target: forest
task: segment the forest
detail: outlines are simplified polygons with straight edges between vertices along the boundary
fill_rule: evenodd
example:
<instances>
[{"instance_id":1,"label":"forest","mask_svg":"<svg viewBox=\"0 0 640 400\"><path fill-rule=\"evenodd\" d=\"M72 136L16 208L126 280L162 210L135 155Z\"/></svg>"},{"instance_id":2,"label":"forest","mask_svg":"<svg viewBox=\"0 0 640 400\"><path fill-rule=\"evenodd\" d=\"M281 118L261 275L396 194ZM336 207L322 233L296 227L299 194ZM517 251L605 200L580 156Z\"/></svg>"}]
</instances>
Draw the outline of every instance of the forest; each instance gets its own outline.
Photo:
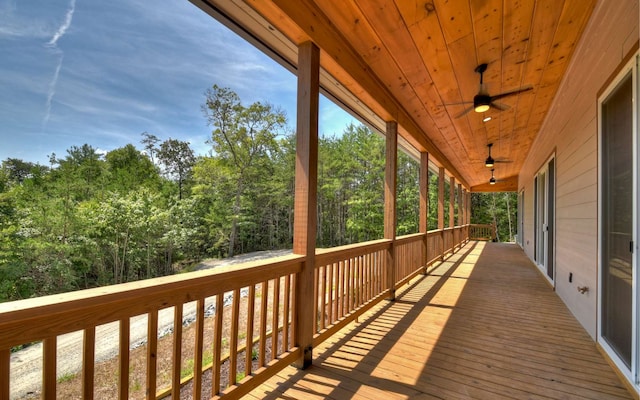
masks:
<instances>
[{"instance_id":1,"label":"forest","mask_svg":"<svg viewBox=\"0 0 640 400\"><path fill-rule=\"evenodd\" d=\"M2 161L0 169L0 301L9 301L166 275L186 270L205 258L230 256L259 250L291 248L293 231L293 201L295 162L295 136L288 127L287 116L276 106L260 102L244 105L234 91L214 85L207 93L203 113L212 129L209 155L197 157L189 143L169 138L163 140L148 132L142 132L138 145L131 143L102 155L89 144L71 146L61 158L51 153L48 167L12 157ZM382 238L383 232L385 139L364 125L348 125L342 134L319 139L317 247L330 247ZM402 151L398 153L397 235L418 232L419 165ZM473 194L472 198L472 223L498 223L500 240L511 241L515 230L516 194ZM437 222L437 174L430 173L429 229L435 229ZM445 201L448 201L449 183L445 181ZM444 219L448 222L448 206Z\"/></svg>"}]
</instances>

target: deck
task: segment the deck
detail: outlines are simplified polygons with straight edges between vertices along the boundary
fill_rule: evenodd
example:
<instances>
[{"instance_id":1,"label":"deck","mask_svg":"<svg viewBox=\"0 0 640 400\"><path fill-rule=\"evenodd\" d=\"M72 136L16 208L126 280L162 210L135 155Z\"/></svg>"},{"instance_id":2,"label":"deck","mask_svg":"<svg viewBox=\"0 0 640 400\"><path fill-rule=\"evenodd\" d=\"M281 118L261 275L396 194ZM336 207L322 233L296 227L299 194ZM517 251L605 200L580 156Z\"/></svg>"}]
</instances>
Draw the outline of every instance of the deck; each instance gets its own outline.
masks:
<instances>
[{"instance_id":1,"label":"deck","mask_svg":"<svg viewBox=\"0 0 640 400\"><path fill-rule=\"evenodd\" d=\"M462 250L431 269L429 275L416 278L398 293L397 301L382 303L315 349L313 366L303 372L289 366L252 392L248 397L272 399L278 398L291 399L349 398L368 399L493 399L501 398L554 399L619 399L632 398L623 384L598 351L594 343L535 268L516 245L479 242L469 242Z\"/></svg>"}]
</instances>

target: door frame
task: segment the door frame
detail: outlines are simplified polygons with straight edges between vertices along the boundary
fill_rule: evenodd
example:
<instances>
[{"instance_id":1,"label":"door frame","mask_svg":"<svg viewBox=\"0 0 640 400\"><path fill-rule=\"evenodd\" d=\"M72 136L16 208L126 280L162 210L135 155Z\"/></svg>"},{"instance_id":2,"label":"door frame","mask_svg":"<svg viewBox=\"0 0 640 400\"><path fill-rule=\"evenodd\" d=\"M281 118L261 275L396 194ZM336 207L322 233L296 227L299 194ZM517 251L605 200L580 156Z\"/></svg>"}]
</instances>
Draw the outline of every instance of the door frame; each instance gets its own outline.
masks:
<instances>
[{"instance_id":1,"label":"door frame","mask_svg":"<svg viewBox=\"0 0 640 400\"><path fill-rule=\"evenodd\" d=\"M556 271L555 263L556 251L555 241L556 233L556 184L557 166L555 150L545 161L541 167L534 176L533 203L534 201L533 217L534 261L542 274L555 287ZM544 212L545 216L544 222L540 221L540 216L541 208ZM550 276L548 269L551 262L552 271ZM540 180L544 174L544 183L541 185ZM541 187L544 189L544 197L540 193ZM553 164L553 168L550 170L549 166ZM541 222L544 226L540 226Z\"/></svg>"},{"instance_id":2,"label":"door frame","mask_svg":"<svg viewBox=\"0 0 640 400\"><path fill-rule=\"evenodd\" d=\"M518 201L517 206L518 206L517 215L517 242L521 248L524 248L524 204L525 191L522 188L518 193L518 198L517 196Z\"/></svg>"},{"instance_id":3,"label":"door frame","mask_svg":"<svg viewBox=\"0 0 640 400\"><path fill-rule=\"evenodd\" d=\"M596 329L597 341L617 368L635 387L636 391L640 390L640 375L638 370L640 355L638 344L640 340L640 330L638 326L639 278L640 274L636 273L638 265L638 243L640 207L638 200L638 189L640 185L638 170L638 160L640 153L638 137L638 116L640 109L638 102L638 72L640 56L637 52L615 73L614 78L608 82L605 90L601 91L597 99L598 159L598 194L597 263L597 276L598 284ZM631 367L629 368L616 352L602 336L602 305L603 281L602 276L603 270L602 266L603 244L603 212L602 207L603 201L602 184L603 180L602 139L602 104L617 88L630 71L632 76L632 96L634 103L632 115L632 145L633 149L632 162L633 175L632 180L634 186L632 190L632 240L634 244L631 267L633 272L632 283L632 326Z\"/></svg>"}]
</instances>

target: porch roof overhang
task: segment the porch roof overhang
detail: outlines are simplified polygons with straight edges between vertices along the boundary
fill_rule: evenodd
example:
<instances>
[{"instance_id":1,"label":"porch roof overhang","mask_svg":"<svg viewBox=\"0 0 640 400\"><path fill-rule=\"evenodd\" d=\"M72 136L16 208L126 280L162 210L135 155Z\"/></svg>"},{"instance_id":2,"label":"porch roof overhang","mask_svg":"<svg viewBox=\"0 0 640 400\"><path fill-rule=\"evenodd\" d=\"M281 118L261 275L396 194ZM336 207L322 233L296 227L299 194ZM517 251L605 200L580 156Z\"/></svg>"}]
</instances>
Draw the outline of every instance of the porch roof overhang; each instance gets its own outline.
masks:
<instances>
[{"instance_id":1,"label":"porch roof overhang","mask_svg":"<svg viewBox=\"0 0 640 400\"><path fill-rule=\"evenodd\" d=\"M576 45L596 4L596 0L523 0L518 2L453 0L357 0L353 1L299 0L248 1L234 0L190 0L255 44L291 70L296 70L298 44L312 40L321 50L322 83L323 92L365 122L383 131L384 121L397 120L400 137L418 151L430 153L430 159L470 191L514 191L518 189L518 174L550 108ZM530 86L531 90L498 99L502 110L492 108L484 113L469 112L460 116L479 91L479 74L474 71L479 64L488 64L484 77L484 88L491 96ZM493 144L492 155L496 162L495 169L496 185L489 185L490 169L485 166L489 143ZM491 116L491 121L483 122L485 116Z\"/></svg>"}]
</instances>

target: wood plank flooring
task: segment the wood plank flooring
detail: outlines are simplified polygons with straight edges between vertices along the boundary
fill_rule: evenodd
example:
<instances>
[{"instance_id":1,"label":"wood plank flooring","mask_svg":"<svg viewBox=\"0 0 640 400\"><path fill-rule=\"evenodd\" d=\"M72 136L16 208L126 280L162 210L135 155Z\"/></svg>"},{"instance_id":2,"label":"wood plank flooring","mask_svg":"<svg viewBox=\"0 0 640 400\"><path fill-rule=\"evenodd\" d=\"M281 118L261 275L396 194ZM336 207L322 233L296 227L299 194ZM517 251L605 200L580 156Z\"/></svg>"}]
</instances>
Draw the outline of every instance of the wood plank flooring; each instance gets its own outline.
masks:
<instances>
[{"instance_id":1,"label":"wood plank flooring","mask_svg":"<svg viewBox=\"0 0 640 400\"><path fill-rule=\"evenodd\" d=\"M460 251L431 270L429 275L418 277L398 292L397 302L384 301L357 322L350 325L315 349L313 366L303 372L289 367L251 393L247 398L286 399L510 399L626 399L633 398L596 348L594 343L519 248L514 245L471 241Z\"/></svg>"}]
</instances>

